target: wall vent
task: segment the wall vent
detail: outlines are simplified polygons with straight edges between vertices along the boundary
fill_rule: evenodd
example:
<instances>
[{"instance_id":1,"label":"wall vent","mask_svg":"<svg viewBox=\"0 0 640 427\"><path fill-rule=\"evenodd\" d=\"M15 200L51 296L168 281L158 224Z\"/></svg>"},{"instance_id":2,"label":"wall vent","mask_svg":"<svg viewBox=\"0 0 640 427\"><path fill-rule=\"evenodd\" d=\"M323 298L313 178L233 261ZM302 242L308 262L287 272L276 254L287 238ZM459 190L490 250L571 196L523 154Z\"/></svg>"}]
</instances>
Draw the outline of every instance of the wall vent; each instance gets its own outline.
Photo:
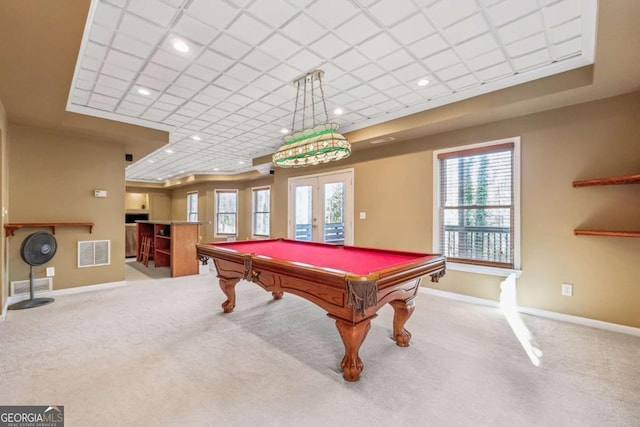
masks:
<instances>
[{"instance_id":1,"label":"wall vent","mask_svg":"<svg viewBox=\"0 0 640 427\"><path fill-rule=\"evenodd\" d=\"M23 280L21 281L13 281L10 283L11 287L11 296L30 294L30 280ZM47 292L52 291L52 278L39 278L34 280L34 294L43 292Z\"/></svg>"},{"instance_id":2,"label":"wall vent","mask_svg":"<svg viewBox=\"0 0 640 427\"><path fill-rule=\"evenodd\" d=\"M108 265L110 264L110 240L98 240L94 241L78 241L78 268L99 266Z\"/></svg>"}]
</instances>

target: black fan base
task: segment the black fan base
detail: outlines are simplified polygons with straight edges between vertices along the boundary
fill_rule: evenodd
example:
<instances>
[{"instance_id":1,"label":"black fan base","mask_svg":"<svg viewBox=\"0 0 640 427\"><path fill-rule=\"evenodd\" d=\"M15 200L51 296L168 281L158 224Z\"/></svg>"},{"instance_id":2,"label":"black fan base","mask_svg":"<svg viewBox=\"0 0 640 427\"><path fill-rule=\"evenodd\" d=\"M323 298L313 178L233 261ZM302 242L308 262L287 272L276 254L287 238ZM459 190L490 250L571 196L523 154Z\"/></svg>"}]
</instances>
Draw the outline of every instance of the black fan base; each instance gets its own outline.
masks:
<instances>
[{"instance_id":1,"label":"black fan base","mask_svg":"<svg viewBox=\"0 0 640 427\"><path fill-rule=\"evenodd\" d=\"M33 308L48 304L54 302L54 298L34 298L32 299L24 300L13 304L7 307L10 310L16 310Z\"/></svg>"}]
</instances>

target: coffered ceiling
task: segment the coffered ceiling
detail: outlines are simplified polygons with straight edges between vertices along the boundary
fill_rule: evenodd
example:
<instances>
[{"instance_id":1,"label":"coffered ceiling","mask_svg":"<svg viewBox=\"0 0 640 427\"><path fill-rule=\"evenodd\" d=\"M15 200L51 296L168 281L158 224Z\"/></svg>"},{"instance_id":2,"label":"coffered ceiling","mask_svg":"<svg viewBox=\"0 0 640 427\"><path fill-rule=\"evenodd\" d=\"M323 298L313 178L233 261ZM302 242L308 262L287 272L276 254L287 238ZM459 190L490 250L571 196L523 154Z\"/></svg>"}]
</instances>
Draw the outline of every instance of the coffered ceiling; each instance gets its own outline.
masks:
<instances>
[{"instance_id":1,"label":"coffered ceiling","mask_svg":"<svg viewBox=\"0 0 640 427\"><path fill-rule=\"evenodd\" d=\"M272 152L281 145L282 129L290 128L296 91L291 81L315 68L325 71L323 83L330 119L339 124L343 133L594 63L597 8L596 0L137 0L92 0L68 98L66 110L171 132L170 143L126 168L127 181L165 181L192 174L238 174L252 169L252 159ZM182 42L188 51L176 50L176 42ZM420 80L429 80L426 86L418 86Z\"/></svg>"}]
</instances>

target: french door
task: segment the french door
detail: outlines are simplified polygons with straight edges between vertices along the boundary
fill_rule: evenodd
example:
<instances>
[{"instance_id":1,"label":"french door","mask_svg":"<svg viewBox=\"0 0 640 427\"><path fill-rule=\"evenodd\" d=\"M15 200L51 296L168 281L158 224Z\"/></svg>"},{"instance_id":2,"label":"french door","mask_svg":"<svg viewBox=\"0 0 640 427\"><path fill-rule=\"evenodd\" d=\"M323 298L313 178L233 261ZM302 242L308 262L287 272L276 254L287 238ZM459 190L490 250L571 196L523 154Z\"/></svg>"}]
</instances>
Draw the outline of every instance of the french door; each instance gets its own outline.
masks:
<instances>
[{"instance_id":1,"label":"french door","mask_svg":"<svg viewBox=\"0 0 640 427\"><path fill-rule=\"evenodd\" d=\"M288 199L289 213L289 238L299 240L352 245L353 241L353 169L334 172L293 178L289 178L289 195Z\"/></svg>"}]
</instances>

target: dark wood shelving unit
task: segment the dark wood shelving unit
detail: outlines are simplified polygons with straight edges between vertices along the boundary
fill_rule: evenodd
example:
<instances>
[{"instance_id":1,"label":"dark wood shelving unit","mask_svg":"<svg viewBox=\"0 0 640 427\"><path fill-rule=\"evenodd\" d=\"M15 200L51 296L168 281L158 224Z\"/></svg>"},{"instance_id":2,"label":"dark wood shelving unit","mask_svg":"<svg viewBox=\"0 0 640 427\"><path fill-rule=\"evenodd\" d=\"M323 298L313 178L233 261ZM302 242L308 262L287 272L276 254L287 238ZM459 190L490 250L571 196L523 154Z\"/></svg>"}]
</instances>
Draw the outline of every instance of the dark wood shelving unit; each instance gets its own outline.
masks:
<instances>
[{"instance_id":1,"label":"dark wood shelving unit","mask_svg":"<svg viewBox=\"0 0 640 427\"><path fill-rule=\"evenodd\" d=\"M582 187L608 185L617 185L640 184L640 174L630 174L621 176L598 178L596 179L573 181L573 187ZM621 237L640 237L640 231L622 231L604 230L582 229L574 229L574 235L602 236Z\"/></svg>"},{"instance_id":2,"label":"dark wood shelving unit","mask_svg":"<svg viewBox=\"0 0 640 427\"><path fill-rule=\"evenodd\" d=\"M4 225L5 231L5 237L13 236L15 231L22 228L27 227L37 228L50 227L54 236L56 227L89 227L89 233L92 233L92 229L95 223L91 222L35 222L33 223L9 223Z\"/></svg>"}]
</instances>

